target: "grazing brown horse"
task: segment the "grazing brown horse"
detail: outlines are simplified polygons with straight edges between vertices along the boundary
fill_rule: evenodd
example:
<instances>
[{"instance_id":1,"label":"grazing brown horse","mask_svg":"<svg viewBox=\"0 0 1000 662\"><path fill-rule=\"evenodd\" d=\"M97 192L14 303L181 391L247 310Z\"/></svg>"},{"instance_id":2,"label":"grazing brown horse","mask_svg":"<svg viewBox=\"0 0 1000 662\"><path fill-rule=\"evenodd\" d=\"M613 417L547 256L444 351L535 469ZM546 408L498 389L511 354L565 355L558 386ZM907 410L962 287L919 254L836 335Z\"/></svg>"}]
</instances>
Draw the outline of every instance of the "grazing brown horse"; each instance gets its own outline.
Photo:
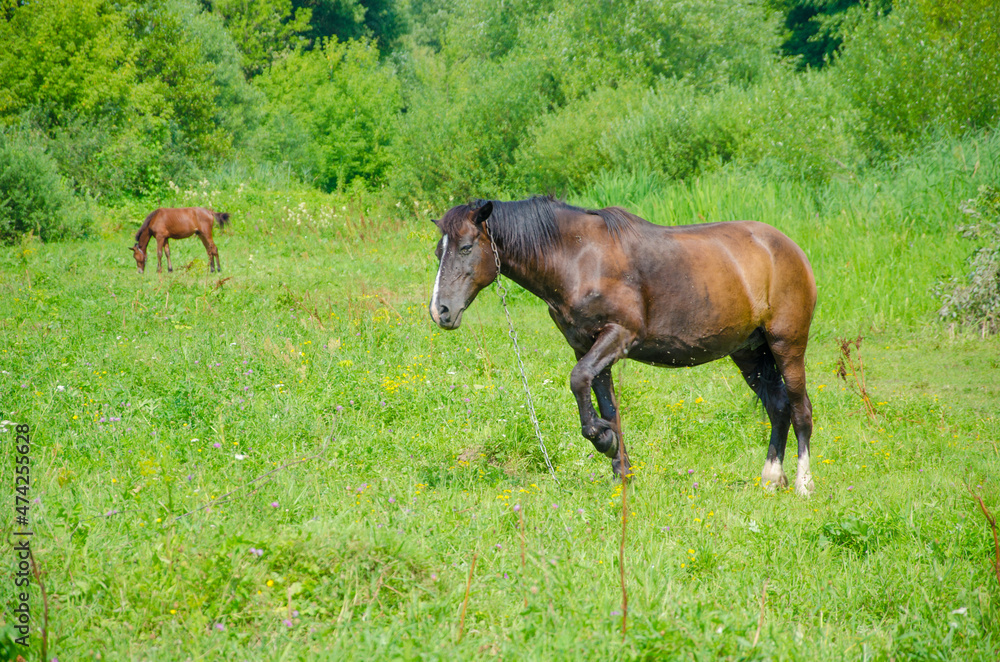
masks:
<instances>
[{"instance_id":1,"label":"grazing brown horse","mask_svg":"<svg viewBox=\"0 0 1000 662\"><path fill-rule=\"evenodd\" d=\"M654 225L618 207L587 211L546 197L512 202L481 201L452 208L436 223L442 234L435 252L440 261L429 308L432 319L444 329L455 329L477 293L502 273L547 303L550 315L579 360L571 371L570 386L578 405L583 436L611 460L613 470L623 476L631 469L623 447L624 467L619 461L611 365L624 357L663 367L692 366L730 356L763 404L773 427L761 479L770 490L789 485L782 468L789 427L793 424L798 443L797 494L808 495L815 489L809 468L812 407L806 391L805 352L817 293L813 274L805 253L785 235L764 223L743 221L669 227ZM592 389L600 411L599 417L590 398Z\"/></svg>"},{"instance_id":2,"label":"grazing brown horse","mask_svg":"<svg viewBox=\"0 0 1000 662\"><path fill-rule=\"evenodd\" d=\"M220 213L197 207L195 208L160 208L149 214L135 236L135 245L131 248L140 274L144 272L147 257L146 250L151 237L155 237L157 246L158 272L162 272L162 258L164 251L167 257L168 271L172 273L172 266L168 239L183 239L195 234L200 238L207 252L210 263L210 272L221 271L221 265L217 248L212 238L213 221L223 228L231 215L227 213Z\"/></svg>"}]
</instances>

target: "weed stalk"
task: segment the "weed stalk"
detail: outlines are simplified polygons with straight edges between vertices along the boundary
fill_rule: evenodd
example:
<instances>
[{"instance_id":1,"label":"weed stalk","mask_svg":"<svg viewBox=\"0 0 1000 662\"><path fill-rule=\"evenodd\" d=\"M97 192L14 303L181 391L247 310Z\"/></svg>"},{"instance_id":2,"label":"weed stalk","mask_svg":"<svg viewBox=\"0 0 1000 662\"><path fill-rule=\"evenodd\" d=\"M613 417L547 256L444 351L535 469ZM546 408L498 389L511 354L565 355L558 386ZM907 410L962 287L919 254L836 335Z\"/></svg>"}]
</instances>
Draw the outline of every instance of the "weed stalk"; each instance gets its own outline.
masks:
<instances>
[{"instance_id":1,"label":"weed stalk","mask_svg":"<svg viewBox=\"0 0 1000 662\"><path fill-rule=\"evenodd\" d=\"M478 552L474 552L470 568L461 611L459 632L458 637L458 642L460 642L464 633L464 624L471 587L472 580L475 567L478 556Z\"/></svg>"},{"instance_id":2,"label":"weed stalk","mask_svg":"<svg viewBox=\"0 0 1000 662\"><path fill-rule=\"evenodd\" d=\"M49 609L47 592L44 585L38 563L35 560L33 551L29 549L29 559L31 564L32 572L39 587L41 593L43 604L43 612L42 633L40 653L42 662L46 662L47 658L47 648Z\"/></svg>"},{"instance_id":3,"label":"weed stalk","mask_svg":"<svg viewBox=\"0 0 1000 662\"><path fill-rule=\"evenodd\" d=\"M860 334L855 340L838 339L842 356L838 361L838 377L847 382L848 368L854 379L854 386L862 400L868 417L874 421L877 417L877 413L867 391L864 365L860 350L863 338ZM854 356L852 357L851 348L853 344L854 350Z\"/></svg>"},{"instance_id":4,"label":"weed stalk","mask_svg":"<svg viewBox=\"0 0 1000 662\"><path fill-rule=\"evenodd\" d=\"M995 546L995 559L993 563L993 569L999 585L1000 583L1000 537L998 537L998 530L995 516L987 509L982 498L977 494L973 492L970 486L969 491L978 503L983 513L985 518L990 526L993 534Z\"/></svg>"}]
</instances>

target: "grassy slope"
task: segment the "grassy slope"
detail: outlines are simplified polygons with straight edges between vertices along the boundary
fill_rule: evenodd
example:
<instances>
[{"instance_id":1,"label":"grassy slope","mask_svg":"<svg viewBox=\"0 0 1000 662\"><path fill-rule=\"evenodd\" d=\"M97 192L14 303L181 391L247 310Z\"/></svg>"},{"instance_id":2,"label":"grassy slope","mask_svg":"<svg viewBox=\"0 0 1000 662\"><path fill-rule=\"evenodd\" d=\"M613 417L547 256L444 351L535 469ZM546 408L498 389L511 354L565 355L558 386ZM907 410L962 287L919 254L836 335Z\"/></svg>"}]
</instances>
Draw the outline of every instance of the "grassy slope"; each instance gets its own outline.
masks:
<instances>
[{"instance_id":1,"label":"grassy slope","mask_svg":"<svg viewBox=\"0 0 1000 662\"><path fill-rule=\"evenodd\" d=\"M46 571L51 610L50 651L64 659L273 659L391 657L682 657L686 659L997 659L998 586L991 574L992 537L964 485L969 483L998 510L998 341L951 334L933 323L932 283L959 271L969 248L953 234L959 200L972 195L984 172L946 153L877 180L837 183L818 193L744 176L722 175L666 190L644 190L640 182L609 178L577 203L623 203L657 222L754 218L776 224L800 242L812 259L822 296L808 359L815 418L815 498L764 494L757 483L767 429L733 365L723 362L671 372L628 363L619 375L627 439L637 466L628 527L629 636L621 645L618 576L621 490L582 437L567 384L571 356L539 302L516 288L510 298L546 443L559 472L558 484L547 476L528 421L500 306L493 292L483 292L458 333L437 331L426 314L436 232L430 224L375 221L359 207L312 194L179 192L173 203L210 203L235 212L232 231L217 238L227 281L210 276L198 242L175 242L173 274L137 276L126 246L143 209L109 215L107 236L80 244L6 248L0 252L3 416L32 424L35 550ZM837 337L858 335L879 420L870 423L849 385L836 379ZM476 560L463 637L458 641L463 597L472 559ZM763 581L769 580L759 644L753 648ZM524 566L516 503L525 515ZM3 444L4 466L11 466L11 444Z\"/></svg>"}]
</instances>

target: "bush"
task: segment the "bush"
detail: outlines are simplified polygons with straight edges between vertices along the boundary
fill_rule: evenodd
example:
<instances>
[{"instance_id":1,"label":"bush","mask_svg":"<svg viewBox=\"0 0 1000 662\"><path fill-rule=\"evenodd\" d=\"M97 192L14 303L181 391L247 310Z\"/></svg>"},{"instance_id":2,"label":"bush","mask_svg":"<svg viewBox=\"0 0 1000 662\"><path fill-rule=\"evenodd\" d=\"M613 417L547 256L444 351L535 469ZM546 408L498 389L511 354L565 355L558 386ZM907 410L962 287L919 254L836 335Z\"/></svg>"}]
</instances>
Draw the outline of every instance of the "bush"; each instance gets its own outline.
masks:
<instances>
[{"instance_id":1,"label":"bush","mask_svg":"<svg viewBox=\"0 0 1000 662\"><path fill-rule=\"evenodd\" d=\"M610 166L610 156L598 146L609 130L620 117L627 116L645 97L645 89L639 85L627 84L616 88L602 87L585 97L575 100L560 108L541 117L528 132L528 136L518 147L515 159L518 178L526 191L564 195L571 189L579 191L590 184L594 175Z\"/></svg>"},{"instance_id":2,"label":"bush","mask_svg":"<svg viewBox=\"0 0 1000 662\"><path fill-rule=\"evenodd\" d=\"M0 21L0 123L29 125L48 139L47 149L76 187L99 197L114 199L159 191L167 179L190 175L232 153L234 142L244 137L255 120L254 106L260 97L243 79L237 47L217 16L206 14L195 0L127 0L120 3L86 0L70 3L43 0L17 5L8 21Z\"/></svg>"},{"instance_id":3,"label":"bush","mask_svg":"<svg viewBox=\"0 0 1000 662\"><path fill-rule=\"evenodd\" d=\"M90 224L83 211L59 173L55 160L40 147L23 136L0 131L0 241L13 244L21 235L32 233L45 241L77 237L85 234Z\"/></svg>"},{"instance_id":4,"label":"bush","mask_svg":"<svg viewBox=\"0 0 1000 662\"><path fill-rule=\"evenodd\" d=\"M981 129L994 125L1000 117L1000 32L1000 4L992 0L913 0L898 4L888 16L880 17L875 13L863 14L857 28L846 36L841 57L834 68L837 83L861 114L859 136L865 149L880 158L892 158L907 151L932 128L947 135L956 135L971 129Z\"/></svg>"},{"instance_id":5,"label":"bush","mask_svg":"<svg viewBox=\"0 0 1000 662\"><path fill-rule=\"evenodd\" d=\"M328 191L346 189L359 179L371 186L383 183L390 161L387 147L395 134L396 116L401 103L398 83L393 71L379 62L379 54L373 43L365 41L338 42L332 38L320 49L302 53L291 53L276 62L257 81L269 100L265 120L255 139L255 147L263 157L277 163L287 162L301 174L304 179Z\"/></svg>"},{"instance_id":6,"label":"bush","mask_svg":"<svg viewBox=\"0 0 1000 662\"><path fill-rule=\"evenodd\" d=\"M978 197L963 205L962 210L972 220L971 224L959 228L963 235L973 238L984 245L973 254L969 261L971 270L966 285L956 281L938 284L938 293L942 298L944 304L939 313L942 319L978 328L983 334L1000 332L1000 188L993 186L981 186Z\"/></svg>"}]
</instances>

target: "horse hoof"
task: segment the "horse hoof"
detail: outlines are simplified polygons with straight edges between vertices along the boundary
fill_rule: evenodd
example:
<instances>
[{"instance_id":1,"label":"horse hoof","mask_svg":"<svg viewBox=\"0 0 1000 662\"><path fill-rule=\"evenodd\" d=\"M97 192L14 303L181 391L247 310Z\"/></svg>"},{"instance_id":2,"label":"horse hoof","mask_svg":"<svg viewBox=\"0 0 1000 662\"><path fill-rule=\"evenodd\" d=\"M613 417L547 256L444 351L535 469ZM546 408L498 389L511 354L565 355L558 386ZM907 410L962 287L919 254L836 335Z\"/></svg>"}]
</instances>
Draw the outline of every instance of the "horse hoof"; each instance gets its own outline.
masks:
<instances>
[{"instance_id":1,"label":"horse hoof","mask_svg":"<svg viewBox=\"0 0 1000 662\"><path fill-rule=\"evenodd\" d=\"M814 493L815 487L812 476L807 474L803 480L796 480L796 494L803 497L809 497Z\"/></svg>"},{"instance_id":2,"label":"horse hoof","mask_svg":"<svg viewBox=\"0 0 1000 662\"><path fill-rule=\"evenodd\" d=\"M612 460L612 467L614 476L616 480L622 480L625 476L631 477L633 476L632 467L627 457L625 458L624 471L618 458L617 457Z\"/></svg>"},{"instance_id":3,"label":"horse hoof","mask_svg":"<svg viewBox=\"0 0 1000 662\"><path fill-rule=\"evenodd\" d=\"M617 462L618 450L618 440L615 431L609 428L602 431L594 442L594 446L598 451Z\"/></svg>"}]
</instances>

